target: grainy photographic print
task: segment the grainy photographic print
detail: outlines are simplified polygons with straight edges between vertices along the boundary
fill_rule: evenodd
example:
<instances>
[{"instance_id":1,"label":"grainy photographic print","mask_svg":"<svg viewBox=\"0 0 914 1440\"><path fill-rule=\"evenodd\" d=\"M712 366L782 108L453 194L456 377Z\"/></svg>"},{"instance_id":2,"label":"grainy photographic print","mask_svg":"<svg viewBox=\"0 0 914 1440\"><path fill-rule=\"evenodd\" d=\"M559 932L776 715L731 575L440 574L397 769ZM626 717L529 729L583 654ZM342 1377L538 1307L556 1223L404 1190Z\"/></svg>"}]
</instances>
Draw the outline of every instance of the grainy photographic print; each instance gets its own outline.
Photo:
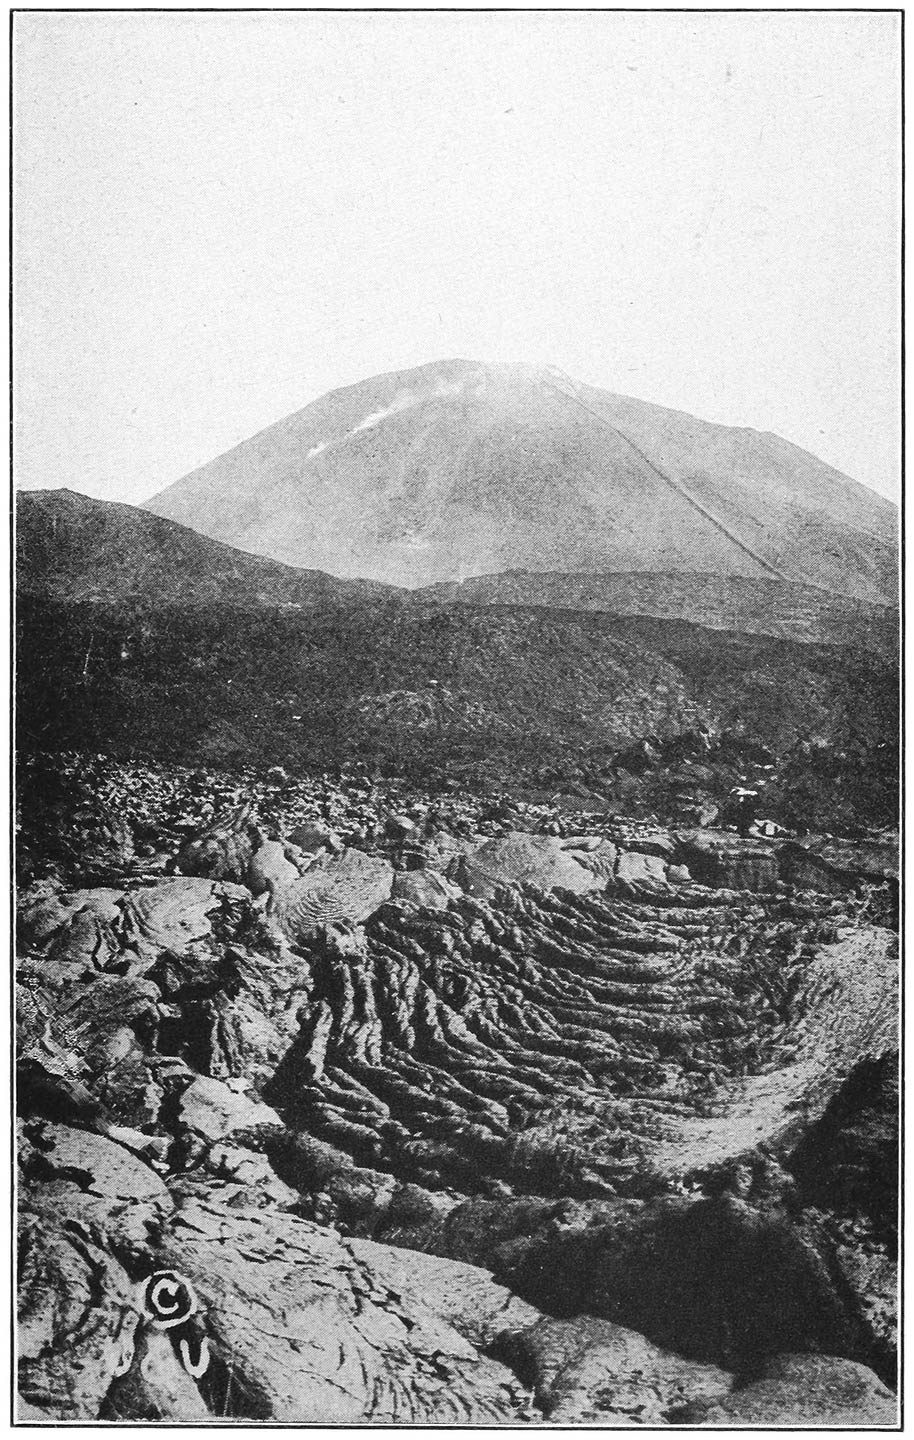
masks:
<instances>
[{"instance_id":1,"label":"grainy photographic print","mask_svg":"<svg viewBox=\"0 0 914 1440\"><path fill-rule=\"evenodd\" d=\"M898 1429L896 1330L899 1120L900 11L21 10L13 14L16 1025L18 1424Z\"/></svg>"}]
</instances>

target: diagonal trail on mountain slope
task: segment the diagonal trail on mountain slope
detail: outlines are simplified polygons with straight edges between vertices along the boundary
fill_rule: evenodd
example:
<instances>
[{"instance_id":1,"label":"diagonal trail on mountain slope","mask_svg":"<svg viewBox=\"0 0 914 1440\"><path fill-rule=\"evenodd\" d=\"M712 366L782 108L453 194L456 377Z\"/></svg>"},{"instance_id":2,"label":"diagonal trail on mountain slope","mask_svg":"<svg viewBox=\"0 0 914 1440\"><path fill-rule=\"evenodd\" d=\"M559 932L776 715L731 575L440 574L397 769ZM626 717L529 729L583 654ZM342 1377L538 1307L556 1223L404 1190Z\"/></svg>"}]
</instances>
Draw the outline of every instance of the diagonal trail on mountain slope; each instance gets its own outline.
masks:
<instances>
[{"instance_id":1,"label":"diagonal trail on mountain slope","mask_svg":"<svg viewBox=\"0 0 914 1440\"><path fill-rule=\"evenodd\" d=\"M573 385L569 377L551 367L551 373L557 375L557 379L539 380L541 387L552 391L577 405L606 428L610 430L626 443L650 470L673 489L728 539L765 570L778 579L789 583L790 578L760 555L690 493L683 483L662 471L627 434L581 399L574 389L566 389L564 384Z\"/></svg>"}]
</instances>

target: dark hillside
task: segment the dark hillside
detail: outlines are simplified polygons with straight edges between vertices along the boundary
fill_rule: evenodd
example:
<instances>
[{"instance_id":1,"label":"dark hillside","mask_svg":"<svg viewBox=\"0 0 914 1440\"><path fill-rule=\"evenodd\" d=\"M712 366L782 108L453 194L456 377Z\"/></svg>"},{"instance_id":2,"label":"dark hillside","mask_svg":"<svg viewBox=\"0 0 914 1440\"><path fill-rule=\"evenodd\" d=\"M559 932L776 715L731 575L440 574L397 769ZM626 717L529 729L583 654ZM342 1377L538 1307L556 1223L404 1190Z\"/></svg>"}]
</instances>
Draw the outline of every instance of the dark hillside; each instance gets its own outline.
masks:
<instances>
[{"instance_id":1,"label":"dark hillside","mask_svg":"<svg viewBox=\"0 0 914 1440\"><path fill-rule=\"evenodd\" d=\"M305 607L353 596L383 592L389 588L374 582L340 580L317 571L300 570L223 545L180 525L129 505L103 501L65 489L20 493L16 502L17 587L20 594L36 594L66 600L97 601L153 607L164 604L212 602L245 606L267 604Z\"/></svg>"},{"instance_id":2,"label":"dark hillside","mask_svg":"<svg viewBox=\"0 0 914 1440\"><path fill-rule=\"evenodd\" d=\"M428 587L423 594L440 602L479 606L497 604L536 606L688 620L709 628L776 636L794 640L872 648L889 655L898 649L898 609L835 595L815 587L767 579L736 576L636 573L578 574L511 571Z\"/></svg>"},{"instance_id":3,"label":"dark hillside","mask_svg":"<svg viewBox=\"0 0 914 1440\"><path fill-rule=\"evenodd\" d=\"M686 765L705 788L737 783L746 765L805 751L827 763L815 804L874 823L894 823L898 680L890 662L854 651L710 631L681 622L515 607L472 609L391 601L297 611L175 607L132 617L121 608L87 604L67 606L24 597L19 606L18 741L25 750L62 748L199 763L281 764L306 771L362 760L390 773L519 787L590 787L610 800L657 778L657 766ZM708 777L709 747L719 747L729 743L726 777Z\"/></svg>"}]
</instances>

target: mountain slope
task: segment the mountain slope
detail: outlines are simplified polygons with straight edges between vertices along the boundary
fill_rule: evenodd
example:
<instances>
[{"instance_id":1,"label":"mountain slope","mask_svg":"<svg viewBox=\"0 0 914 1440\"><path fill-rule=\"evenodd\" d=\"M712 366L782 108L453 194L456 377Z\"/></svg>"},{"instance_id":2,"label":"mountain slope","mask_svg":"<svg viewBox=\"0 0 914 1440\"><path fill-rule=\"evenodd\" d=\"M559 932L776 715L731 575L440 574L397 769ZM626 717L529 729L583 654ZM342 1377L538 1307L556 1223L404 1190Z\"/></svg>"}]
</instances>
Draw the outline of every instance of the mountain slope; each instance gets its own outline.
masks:
<instances>
[{"instance_id":1,"label":"mountain slope","mask_svg":"<svg viewBox=\"0 0 914 1440\"><path fill-rule=\"evenodd\" d=\"M898 649L898 609L835 595L815 587L737 576L630 574L567 574L512 571L497 575L471 577L462 582L447 582L424 589L421 595L439 602L466 605L519 605L604 612L624 616L643 616L690 621L712 629L779 637L804 642L854 646L890 654Z\"/></svg>"},{"instance_id":2,"label":"mountain slope","mask_svg":"<svg viewBox=\"0 0 914 1440\"><path fill-rule=\"evenodd\" d=\"M700 573L778 579L893 604L897 593L897 511L885 500L777 436L713 425L683 414L578 384L549 367L486 365L457 359L384 375L324 396L184 478L148 501L146 508L244 549L294 564L414 586L519 568L539 571Z\"/></svg>"},{"instance_id":3,"label":"mountain slope","mask_svg":"<svg viewBox=\"0 0 914 1440\"><path fill-rule=\"evenodd\" d=\"M215 602L248 606L267 603L310 607L326 601L342 601L382 592L387 588L374 582L340 580L318 572L292 569L279 563L242 552L132 506L98 500L65 489L19 493L16 506L17 587L20 594L35 594L73 601L138 602L150 606Z\"/></svg>"}]
</instances>

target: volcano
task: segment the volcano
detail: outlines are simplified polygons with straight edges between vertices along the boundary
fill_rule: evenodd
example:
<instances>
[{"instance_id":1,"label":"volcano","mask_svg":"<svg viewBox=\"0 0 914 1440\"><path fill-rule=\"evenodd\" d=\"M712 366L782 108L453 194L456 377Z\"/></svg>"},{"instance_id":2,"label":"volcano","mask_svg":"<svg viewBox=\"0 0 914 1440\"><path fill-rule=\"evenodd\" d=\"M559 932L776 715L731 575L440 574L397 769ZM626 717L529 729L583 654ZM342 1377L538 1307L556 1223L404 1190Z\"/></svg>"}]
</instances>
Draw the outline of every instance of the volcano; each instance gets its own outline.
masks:
<instances>
[{"instance_id":1,"label":"volcano","mask_svg":"<svg viewBox=\"0 0 914 1440\"><path fill-rule=\"evenodd\" d=\"M148 501L145 508L223 542L292 565L413 587L513 569L546 572L732 575L814 585L837 594L893 604L897 595L897 513L893 504L775 435L711 424L681 413L576 383L552 367L453 360L389 374L332 392L181 479Z\"/></svg>"}]
</instances>

